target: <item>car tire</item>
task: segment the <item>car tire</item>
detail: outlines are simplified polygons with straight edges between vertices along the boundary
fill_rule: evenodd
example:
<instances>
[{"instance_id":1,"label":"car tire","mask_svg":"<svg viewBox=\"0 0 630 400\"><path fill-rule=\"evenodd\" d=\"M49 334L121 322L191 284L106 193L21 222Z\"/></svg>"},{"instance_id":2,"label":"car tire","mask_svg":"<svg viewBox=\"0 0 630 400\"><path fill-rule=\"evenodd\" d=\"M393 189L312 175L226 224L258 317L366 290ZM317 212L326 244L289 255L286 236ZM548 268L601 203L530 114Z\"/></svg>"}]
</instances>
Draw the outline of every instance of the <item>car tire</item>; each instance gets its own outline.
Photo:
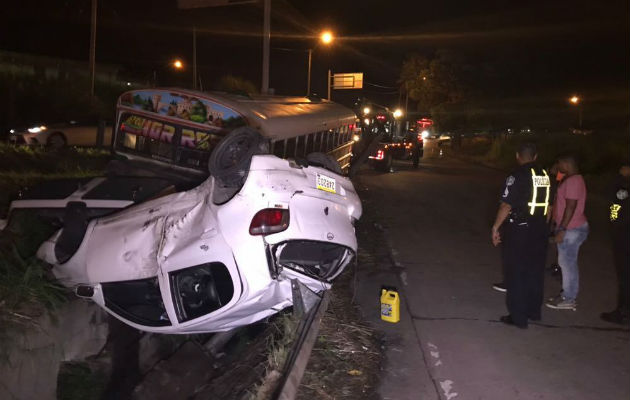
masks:
<instances>
[{"instance_id":1,"label":"car tire","mask_svg":"<svg viewBox=\"0 0 630 400\"><path fill-rule=\"evenodd\" d=\"M378 166L378 169L382 172L390 172L391 169L393 164L393 157L391 152L386 152L384 156L384 158Z\"/></svg>"},{"instance_id":2,"label":"car tire","mask_svg":"<svg viewBox=\"0 0 630 400\"><path fill-rule=\"evenodd\" d=\"M67 145L67 141L63 133L59 132L55 132L48 136L46 143L47 147L48 147L53 150L58 150L65 147Z\"/></svg>"},{"instance_id":3,"label":"car tire","mask_svg":"<svg viewBox=\"0 0 630 400\"><path fill-rule=\"evenodd\" d=\"M313 153L309 153L306 158L309 165L321 167L330 171L341 175L343 173L341 168L338 162L330 155L320 152L315 152Z\"/></svg>"},{"instance_id":4,"label":"car tire","mask_svg":"<svg viewBox=\"0 0 630 400\"><path fill-rule=\"evenodd\" d=\"M248 172L252 157L257 154L267 154L269 151L268 143L259 132L252 128L248 127L241 127L235 129L221 140L212 152L208 164L208 168L211 175L216 179L220 181L223 186L228 187L239 187L243 184Z\"/></svg>"}]
</instances>

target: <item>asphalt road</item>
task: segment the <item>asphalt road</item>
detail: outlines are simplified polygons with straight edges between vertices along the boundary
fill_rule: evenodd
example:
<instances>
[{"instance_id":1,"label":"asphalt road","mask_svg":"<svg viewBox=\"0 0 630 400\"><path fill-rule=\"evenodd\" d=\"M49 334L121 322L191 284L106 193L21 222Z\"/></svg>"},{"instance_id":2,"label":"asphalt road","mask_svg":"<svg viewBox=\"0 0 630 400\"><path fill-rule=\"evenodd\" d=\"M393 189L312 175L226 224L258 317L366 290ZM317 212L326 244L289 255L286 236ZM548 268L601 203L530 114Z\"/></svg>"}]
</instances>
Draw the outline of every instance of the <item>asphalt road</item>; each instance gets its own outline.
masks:
<instances>
[{"instance_id":1,"label":"asphalt road","mask_svg":"<svg viewBox=\"0 0 630 400\"><path fill-rule=\"evenodd\" d=\"M399 163L394 173L385 174L364 169L356 180L362 196L366 215L376 234L382 232L382 246L388 248L390 265L384 266L388 257L381 257L380 265L372 270L359 268L357 296L366 315L384 333L386 361L383 371L380 393L384 399L630 399L630 351L628 329L598 320L599 312L612 310L615 300L615 281L602 201L592 198L587 206L592 232L580 255L581 285L577 311L559 311L543 308L543 320L523 330L501 324L497 319L506 313L504 294L491 290L491 284L501 280L500 253L490 242L490 227L494 217L504 174L498 171L438 156L439 151L427 151L419 169L415 170L407 163ZM376 294L381 284L398 286L402 295L402 319L399 325L378 321L378 302ZM546 296L557 295L561 283L548 274L545 284ZM550 247L549 262L555 257L555 250Z\"/></svg>"}]
</instances>

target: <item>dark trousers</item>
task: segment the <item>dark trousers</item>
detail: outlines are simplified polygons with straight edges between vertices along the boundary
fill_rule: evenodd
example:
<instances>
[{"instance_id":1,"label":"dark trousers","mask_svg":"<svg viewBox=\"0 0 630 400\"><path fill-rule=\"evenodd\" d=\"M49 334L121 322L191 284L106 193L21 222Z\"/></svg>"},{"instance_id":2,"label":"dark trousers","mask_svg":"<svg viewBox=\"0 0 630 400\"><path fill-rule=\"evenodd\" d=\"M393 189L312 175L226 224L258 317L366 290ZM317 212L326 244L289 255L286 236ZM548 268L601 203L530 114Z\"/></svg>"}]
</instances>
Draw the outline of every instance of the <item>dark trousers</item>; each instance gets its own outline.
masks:
<instances>
[{"instance_id":1,"label":"dark trousers","mask_svg":"<svg viewBox=\"0 0 630 400\"><path fill-rule=\"evenodd\" d=\"M629 273L630 265L630 225L619 225L612 228L612 236L614 260L618 282L618 301L617 308L623 313L628 314L630 310L630 277Z\"/></svg>"},{"instance_id":2,"label":"dark trousers","mask_svg":"<svg viewBox=\"0 0 630 400\"><path fill-rule=\"evenodd\" d=\"M521 224L506 222L503 228L503 237L502 252L506 289L506 303L508 311L517 326L526 326L529 318L536 319L540 318L543 300L544 278L544 271L548 240L548 229L543 219Z\"/></svg>"}]
</instances>

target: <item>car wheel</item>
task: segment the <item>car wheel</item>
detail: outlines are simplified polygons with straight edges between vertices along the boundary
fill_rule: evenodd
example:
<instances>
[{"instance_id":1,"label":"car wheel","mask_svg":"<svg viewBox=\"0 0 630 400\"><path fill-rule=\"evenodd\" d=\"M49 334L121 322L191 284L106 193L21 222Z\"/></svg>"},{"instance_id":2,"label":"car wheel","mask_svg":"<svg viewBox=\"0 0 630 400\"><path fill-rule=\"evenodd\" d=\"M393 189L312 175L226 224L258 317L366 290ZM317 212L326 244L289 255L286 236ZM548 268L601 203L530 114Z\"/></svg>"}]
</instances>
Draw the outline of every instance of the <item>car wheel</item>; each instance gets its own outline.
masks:
<instances>
[{"instance_id":1,"label":"car wheel","mask_svg":"<svg viewBox=\"0 0 630 400\"><path fill-rule=\"evenodd\" d=\"M343 173L339 164L332 156L324 153L319 152L315 152L307 155L306 159L307 159L309 165L318 166L326 169L332 172L339 174Z\"/></svg>"},{"instance_id":2,"label":"car wheel","mask_svg":"<svg viewBox=\"0 0 630 400\"><path fill-rule=\"evenodd\" d=\"M267 141L263 138L259 132L249 127L241 127L234 130L221 140L211 154L208 165L209 172L213 177L221 182L224 186L233 187L240 187L243 183L250 165L252 157L257 154L267 154L269 147Z\"/></svg>"},{"instance_id":3,"label":"car wheel","mask_svg":"<svg viewBox=\"0 0 630 400\"><path fill-rule=\"evenodd\" d=\"M386 152L384 156L384 158L378 166L378 169L383 172L390 172L393 162L393 157L391 153L392 152Z\"/></svg>"},{"instance_id":4,"label":"car wheel","mask_svg":"<svg viewBox=\"0 0 630 400\"><path fill-rule=\"evenodd\" d=\"M48 138L46 143L49 148L55 150L61 149L62 148L66 146L67 142L65 137L62 133L58 132L56 132L51 134Z\"/></svg>"}]
</instances>

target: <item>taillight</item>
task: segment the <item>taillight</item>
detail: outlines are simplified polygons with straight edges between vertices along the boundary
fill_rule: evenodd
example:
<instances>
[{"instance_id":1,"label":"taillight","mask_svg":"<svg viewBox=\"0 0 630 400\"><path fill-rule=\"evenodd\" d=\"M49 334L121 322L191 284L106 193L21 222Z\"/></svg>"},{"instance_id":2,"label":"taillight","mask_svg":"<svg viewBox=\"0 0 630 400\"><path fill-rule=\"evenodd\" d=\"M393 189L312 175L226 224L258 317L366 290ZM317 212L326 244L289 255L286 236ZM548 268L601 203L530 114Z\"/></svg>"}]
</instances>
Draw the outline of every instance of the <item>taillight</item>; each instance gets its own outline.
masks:
<instances>
[{"instance_id":1,"label":"taillight","mask_svg":"<svg viewBox=\"0 0 630 400\"><path fill-rule=\"evenodd\" d=\"M289 225L289 210L283 209L264 209L256 213L251 222L249 230L251 235L264 235L276 233L286 230Z\"/></svg>"},{"instance_id":2,"label":"taillight","mask_svg":"<svg viewBox=\"0 0 630 400\"><path fill-rule=\"evenodd\" d=\"M376 154L376 156L370 156L367 158L379 160L383 160L384 158L384 151L382 150L378 150Z\"/></svg>"}]
</instances>

